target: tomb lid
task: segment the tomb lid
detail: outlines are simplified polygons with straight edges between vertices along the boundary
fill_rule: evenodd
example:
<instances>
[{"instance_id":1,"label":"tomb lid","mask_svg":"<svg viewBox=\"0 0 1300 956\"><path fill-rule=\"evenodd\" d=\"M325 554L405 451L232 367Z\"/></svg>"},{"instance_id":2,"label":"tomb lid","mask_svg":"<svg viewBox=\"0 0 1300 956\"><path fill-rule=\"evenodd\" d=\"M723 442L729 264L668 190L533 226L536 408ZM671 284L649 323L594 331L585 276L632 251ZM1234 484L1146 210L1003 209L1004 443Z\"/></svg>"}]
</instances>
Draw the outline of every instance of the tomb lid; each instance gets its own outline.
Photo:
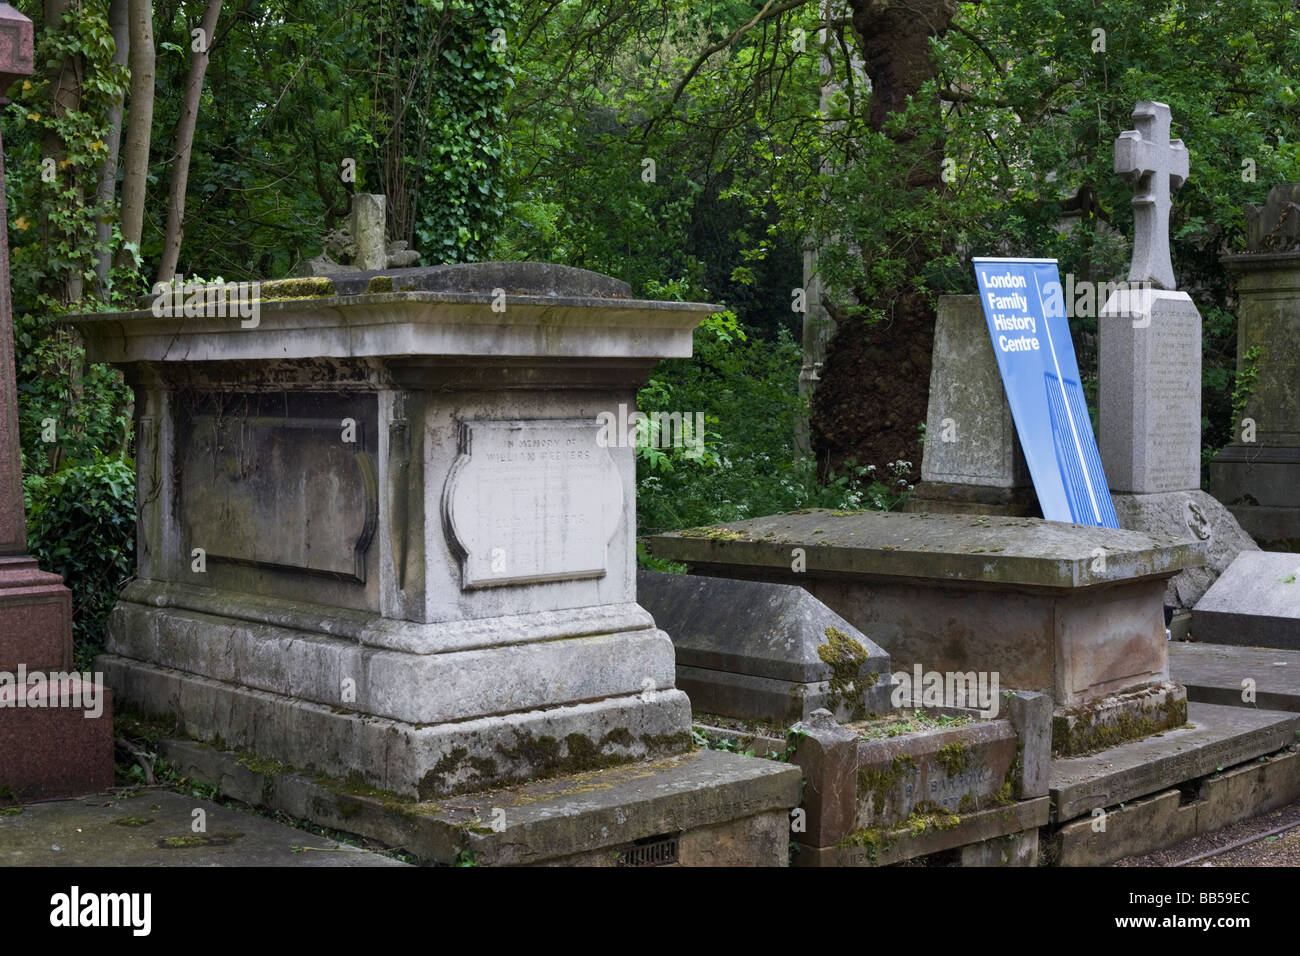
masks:
<instances>
[{"instance_id":1,"label":"tomb lid","mask_svg":"<svg viewBox=\"0 0 1300 956\"><path fill-rule=\"evenodd\" d=\"M354 296L368 293L422 291L492 295L499 290L507 294L572 298L632 298L629 283L596 272L552 263L507 261L446 264L433 266L344 272L260 282L261 292L268 298L298 298L306 296ZM139 308L151 308L155 295L147 295L140 298Z\"/></svg>"},{"instance_id":2,"label":"tomb lid","mask_svg":"<svg viewBox=\"0 0 1300 956\"><path fill-rule=\"evenodd\" d=\"M656 535L649 539L653 555L717 572L719 568L746 566L757 572L780 570L795 580L807 575L921 579L1035 588L1070 589L1138 579L1169 577L1186 567L1202 566L1205 556L1193 545L1173 538L1134 531L1069 524L1034 518L889 512L841 512L819 509L756 518L730 524ZM792 572L795 548L803 549L804 572Z\"/></svg>"},{"instance_id":3,"label":"tomb lid","mask_svg":"<svg viewBox=\"0 0 1300 956\"><path fill-rule=\"evenodd\" d=\"M157 289L133 311L90 313L67 317L85 337L89 359L106 362L175 362L412 356L468 356L479 355L562 358L665 358L691 355L691 333L703 318L721 308L711 304L634 299L629 284L598 273L550 263L486 262L333 274L253 283L195 284Z\"/></svg>"}]
</instances>

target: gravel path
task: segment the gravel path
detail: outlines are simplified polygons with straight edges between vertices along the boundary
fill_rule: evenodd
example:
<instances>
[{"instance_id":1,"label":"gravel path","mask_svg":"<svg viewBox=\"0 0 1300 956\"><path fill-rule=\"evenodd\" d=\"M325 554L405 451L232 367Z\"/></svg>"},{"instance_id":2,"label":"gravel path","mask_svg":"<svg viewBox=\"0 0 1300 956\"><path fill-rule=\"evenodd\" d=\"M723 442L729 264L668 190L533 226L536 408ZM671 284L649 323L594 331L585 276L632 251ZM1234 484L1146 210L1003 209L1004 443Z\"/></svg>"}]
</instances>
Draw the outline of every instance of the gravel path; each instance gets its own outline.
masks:
<instances>
[{"instance_id":1,"label":"gravel path","mask_svg":"<svg viewBox=\"0 0 1300 956\"><path fill-rule=\"evenodd\" d=\"M1127 858L1116 862L1114 866L1199 866L1222 867L1252 866L1300 866L1300 800L1210 834L1202 834L1168 848L1146 855ZM1269 833L1284 827L1291 827L1278 833Z\"/></svg>"}]
</instances>

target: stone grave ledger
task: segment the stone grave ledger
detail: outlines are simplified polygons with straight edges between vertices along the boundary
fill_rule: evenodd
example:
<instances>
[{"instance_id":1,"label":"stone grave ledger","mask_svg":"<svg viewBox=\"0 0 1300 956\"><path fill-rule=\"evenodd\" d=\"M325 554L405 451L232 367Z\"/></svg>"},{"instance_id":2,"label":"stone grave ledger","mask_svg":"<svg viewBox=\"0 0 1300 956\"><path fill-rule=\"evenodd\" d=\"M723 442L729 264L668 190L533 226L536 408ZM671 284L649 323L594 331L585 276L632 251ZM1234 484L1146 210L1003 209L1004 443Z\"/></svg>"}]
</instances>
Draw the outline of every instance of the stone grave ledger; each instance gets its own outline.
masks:
<instances>
[{"instance_id":1,"label":"stone grave ledger","mask_svg":"<svg viewBox=\"0 0 1300 956\"><path fill-rule=\"evenodd\" d=\"M155 309L77 317L91 360L120 364L136 391L139 570L110 617L101 668L129 710L179 716L184 733L340 777L357 772L372 786L425 798L682 751L689 746L689 703L675 686L672 643L635 600L635 448L603 438L597 416L635 408L636 390L660 358L690 356L692 331L712 306L632 300L624 283L580 270L541 265L489 263L262 283L256 321L217 316L158 316Z\"/></svg>"},{"instance_id":2,"label":"stone grave ledger","mask_svg":"<svg viewBox=\"0 0 1300 956\"><path fill-rule=\"evenodd\" d=\"M1166 580L1184 567L1202 564L1203 556L1189 545L1137 532L1072 525L1029 518L814 510L653 536L650 546L656 556L687 563L691 573L793 584L804 588L885 649L895 672L998 673L1000 688L1048 693L1060 709L1109 705L1116 696L1143 687L1162 694L1169 677L1162 604Z\"/></svg>"}]
</instances>

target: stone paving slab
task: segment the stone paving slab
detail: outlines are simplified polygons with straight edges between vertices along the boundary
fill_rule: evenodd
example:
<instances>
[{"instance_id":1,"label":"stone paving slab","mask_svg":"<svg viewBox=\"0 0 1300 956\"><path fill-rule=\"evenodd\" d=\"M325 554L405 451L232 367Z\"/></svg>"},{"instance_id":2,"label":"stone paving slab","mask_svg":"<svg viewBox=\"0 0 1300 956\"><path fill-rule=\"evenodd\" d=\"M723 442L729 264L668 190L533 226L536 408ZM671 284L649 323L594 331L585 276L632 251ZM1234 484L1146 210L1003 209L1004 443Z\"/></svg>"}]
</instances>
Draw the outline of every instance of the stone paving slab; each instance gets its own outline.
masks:
<instances>
[{"instance_id":1,"label":"stone paving slab","mask_svg":"<svg viewBox=\"0 0 1300 956\"><path fill-rule=\"evenodd\" d=\"M149 789L127 793L104 793L74 800L49 801L0 810L0 866L208 866L374 867L406 865L386 856L351 847L281 824L251 812L227 808L212 802L164 790ZM204 810L206 833L193 833L194 810Z\"/></svg>"},{"instance_id":2,"label":"stone paving slab","mask_svg":"<svg viewBox=\"0 0 1300 956\"><path fill-rule=\"evenodd\" d=\"M1189 699L1195 702L1294 712L1300 712L1300 650L1291 650L1202 643L1173 642L1169 646L1171 677L1186 686ZM1249 688L1242 685L1247 680L1253 681L1254 700L1243 699L1243 693Z\"/></svg>"},{"instance_id":3,"label":"stone paving slab","mask_svg":"<svg viewBox=\"0 0 1300 956\"><path fill-rule=\"evenodd\" d=\"M1058 822L1068 821L1099 808L1108 808L1276 751L1296 741L1296 729L1300 716L1281 712L1196 703L1189 704L1187 726L1085 756L1053 761L1049 783Z\"/></svg>"}]
</instances>

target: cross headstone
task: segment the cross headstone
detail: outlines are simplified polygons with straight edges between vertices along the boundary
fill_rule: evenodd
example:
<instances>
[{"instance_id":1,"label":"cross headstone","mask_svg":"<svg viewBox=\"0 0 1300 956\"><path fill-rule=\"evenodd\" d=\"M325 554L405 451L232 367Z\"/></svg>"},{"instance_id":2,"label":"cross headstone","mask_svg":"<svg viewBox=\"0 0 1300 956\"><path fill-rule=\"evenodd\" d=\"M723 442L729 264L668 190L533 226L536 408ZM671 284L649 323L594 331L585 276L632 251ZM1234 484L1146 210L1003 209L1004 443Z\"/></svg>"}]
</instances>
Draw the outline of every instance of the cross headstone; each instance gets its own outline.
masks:
<instances>
[{"instance_id":1,"label":"cross headstone","mask_svg":"<svg viewBox=\"0 0 1300 956\"><path fill-rule=\"evenodd\" d=\"M1172 290L1176 288L1169 247L1169 220L1171 205L1171 193L1180 187L1189 174L1188 152L1181 140L1170 140L1170 108L1164 103L1144 101L1137 104L1132 114L1138 129L1125 131L1116 140L1114 153L1115 171L1134 187L1135 234L1132 260L1128 277L1129 282L1150 282L1161 288Z\"/></svg>"},{"instance_id":2,"label":"cross headstone","mask_svg":"<svg viewBox=\"0 0 1300 956\"><path fill-rule=\"evenodd\" d=\"M1169 230L1170 195L1189 175L1188 153L1180 141L1169 139L1170 115L1167 105L1140 101L1132 112L1139 129L1122 133L1115 145L1116 172L1134 185L1135 231L1133 259L1128 279L1139 286L1119 289L1110 295L1099 317L1099 448L1121 527L1190 541L1206 554L1206 567L1184 569L1170 582L1164 603L1176 609L1172 629L1177 636L1192 606L1239 552L1257 547L1222 506L1201 489L1201 390L1202 318L1190 295L1177 289L1170 259Z\"/></svg>"}]
</instances>

